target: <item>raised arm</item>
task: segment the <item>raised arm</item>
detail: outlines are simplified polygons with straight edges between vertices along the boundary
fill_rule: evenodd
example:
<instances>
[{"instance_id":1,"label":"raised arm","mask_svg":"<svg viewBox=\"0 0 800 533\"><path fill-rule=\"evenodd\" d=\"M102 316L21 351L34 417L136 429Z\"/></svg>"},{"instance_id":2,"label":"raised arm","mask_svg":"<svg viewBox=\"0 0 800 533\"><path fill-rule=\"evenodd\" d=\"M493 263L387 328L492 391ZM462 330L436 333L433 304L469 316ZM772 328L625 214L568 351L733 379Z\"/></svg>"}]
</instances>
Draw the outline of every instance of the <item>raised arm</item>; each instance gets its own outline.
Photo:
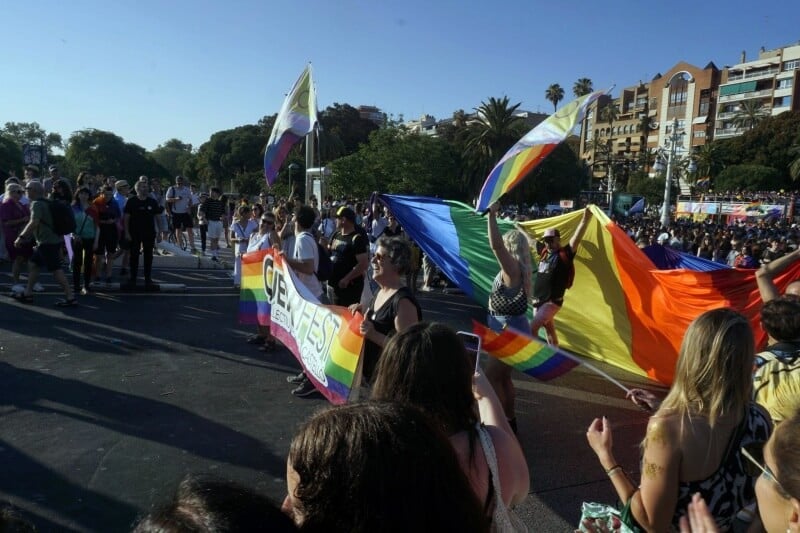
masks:
<instances>
[{"instance_id":1,"label":"raised arm","mask_svg":"<svg viewBox=\"0 0 800 533\"><path fill-rule=\"evenodd\" d=\"M756 278L760 294L763 301L765 303L780 296L780 292L774 282L774 279L792 265L796 260L800 259L800 248L799 248L787 254L764 265L756 271Z\"/></svg>"},{"instance_id":2,"label":"raised arm","mask_svg":"<svg viewBox=\"0 0 800 533\"><path fill-rule=\"evenodd\" d=\"M504 245L497 223L496 216L500 205L496 202L489 207L489 211L487 216L488 222L488 233L490 246L502 270L504 286L511 287L515 285L514 281L519 277L520 272L519 263L513 258Z\"/></svg>"},{"instance_id":3,"label":"raised arm","mask_svg":"<svg viewBox=\"0 0 800 533\"><path fill-rule=\"evenodd\" d=\"M583 237L588 226L588 222L592 216L592 212L588 206L583 210L583 215L574 235L572 237L570 241L570 245L573 251L573 252L577 253L577 249Z\"/></svg>"}]
</instances>

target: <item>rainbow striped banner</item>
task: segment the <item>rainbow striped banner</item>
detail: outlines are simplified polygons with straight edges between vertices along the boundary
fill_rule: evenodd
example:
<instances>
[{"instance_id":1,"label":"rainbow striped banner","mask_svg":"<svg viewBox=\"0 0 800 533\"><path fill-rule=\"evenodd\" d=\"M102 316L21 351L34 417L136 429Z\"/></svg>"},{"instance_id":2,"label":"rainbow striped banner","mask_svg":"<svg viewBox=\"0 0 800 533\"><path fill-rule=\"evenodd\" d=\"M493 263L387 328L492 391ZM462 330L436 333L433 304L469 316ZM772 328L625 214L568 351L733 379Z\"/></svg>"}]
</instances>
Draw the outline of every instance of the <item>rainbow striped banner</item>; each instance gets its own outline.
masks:
<instances>
[{"instance_id":1,"label":"rainbow striped banner","mask_svg":"<svg viewBox=\"0 0 800 533\"><path fill-rule=\"evenodd\" d=\"M483 212L503 195L515 187L555 149L570 133L582 119L589 105L608 91L597 91L577 98L563 107L531 130L506 152L489 174L480 192L475 211Z\"/></svg>"},{"instance_id":2,"label":"rainbow striped banner","mask_svg":"<svg viewBox=\"0 0 800 533\"><path fill-rule=\"evenodd\" d=\"M544 381L548 381L560 376L579 365L580 361L562 351L539 340L509 329L504 329L500 334L496 333L487 327L473 320L473 332L482 338L482 349L494 357L532 377Z\"/></svg>"},{"instance_id":3,"label":"rainbow striped banner","mask_svg":"<svg viewBox=\"0 0 800 533\"><path fill-rule=\"evenodd\" d=\"M263 275L263 261L265 256L270 254L268 250L261 250L244 254L242 258L242 268L239 307L239 324L251 325L270 326L270 306L265 289Z\"/></svg>"},{"instance_id":4,"label":"rainbow striped banner","mask_svg":"<svg viewBox=\"0 0 800 533\"><path fill-rule=\"evenodd\" d=\"M272 250L265 250L262 273L263 286L270 305L271 323L271 333L293 353L303 367L307 376L321 393L333 404L347 403L351 392L358 384L354 382L360 360L364 339L359 330L363 317L359 315L353 316L347 308L320 304L316 297L296 278L296 274L283 261L281 255L273 255Z\"/></svg>"}]
</instances>

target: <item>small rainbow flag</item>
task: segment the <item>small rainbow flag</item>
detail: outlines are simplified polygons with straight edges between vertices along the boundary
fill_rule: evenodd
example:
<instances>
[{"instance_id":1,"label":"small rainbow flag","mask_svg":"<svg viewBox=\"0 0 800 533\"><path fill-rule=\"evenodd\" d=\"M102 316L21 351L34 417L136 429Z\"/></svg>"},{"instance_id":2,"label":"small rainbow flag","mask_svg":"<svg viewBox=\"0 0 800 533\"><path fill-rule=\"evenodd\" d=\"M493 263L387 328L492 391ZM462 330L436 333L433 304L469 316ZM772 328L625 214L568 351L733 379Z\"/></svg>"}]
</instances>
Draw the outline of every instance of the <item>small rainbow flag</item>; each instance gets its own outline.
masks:
<instances>
[{"instance_id":1,"label":"small rainbow flag","mask_svg":"<svg viewBox=\"0 0 800 533\"><path fill-rule=\"evenodd\" d=\"M582 120L588 106L607 91L597 91L577 98L563 107L531 130L514 145L506 153L491 171L482 188L477 202L476 211L483 212L503 195L515 187L555 149L560 143L564 141L577 124Z\"/></svg>"},{"instance_id":2,"label":"small rainbow flag","mask_svg":"<svg viewBox=\"0 0 800 533\"><path fill-rule=\"evenodd\" d=\"M270 306L264 286L263 267L263 258L270 252L267 250L261 250L243 255L239 307L239 324L270 326Z\"/></svg>"},{"instance_id":3,"label":"small rainbow flag","mask_svg":"<svg viewBox=\"0 0 800 533\"><path fill-rule=\"evenodd\" d=\"M548 381L560 376L579 365L580 361L562 351L539 340L509 329L504 329L499 335L487 327L473 320L473 332L482 338L482 349L494 357L534 378L544 381Z\"/></svg>"}]
</instances>

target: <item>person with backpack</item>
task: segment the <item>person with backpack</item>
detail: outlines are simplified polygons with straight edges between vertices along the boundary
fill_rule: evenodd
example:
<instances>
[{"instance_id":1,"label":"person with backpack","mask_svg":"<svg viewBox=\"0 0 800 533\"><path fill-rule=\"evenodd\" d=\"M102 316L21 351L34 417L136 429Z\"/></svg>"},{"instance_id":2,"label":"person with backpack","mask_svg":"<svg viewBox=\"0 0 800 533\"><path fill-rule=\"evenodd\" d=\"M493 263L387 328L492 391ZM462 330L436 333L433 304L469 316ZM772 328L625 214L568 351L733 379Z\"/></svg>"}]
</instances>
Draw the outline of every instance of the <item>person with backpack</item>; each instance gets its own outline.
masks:
<instances>
[{"instance_id":1,"label":"person with backpack","mask_svg":"<svg viewBox=\"0 0 800 533\"><path fill-rule=\"evenodd\" d=\"M761 311L761 325L769 336L769 344L766 350L756 354L754 376L754 400L767 409L774 423L777 424L790 417L800 406L800 297L793 295L783 295L766 302Z\"/></svg>"},{"instance_id":2,"label":"person with backpack","mask_svg":"<svg viewBox=\"0 0 800 533\"><path fill-rule=\"evenodd\" d=\"M38 181L30 181L25 188L31 203L31 219L16 239L14 245L19 248L32 239L37 243L29 262L29 272L27 285L23 293L14 293L13 297L23 303L33 303L32 292L41 268L45 268L52 273L54 278L64 291L65 299L57 301L56 305L60 307L74 307L77 303L61 264L60 250L64 243L63 235L71 233L75 230L75 220L70 206L64 205L71 224L71 228L62 217L57 215L59 202L46 200L42 183ZM66 233L60 233L66 229Z\"/></svg>"},{"instance_id":3,"label":"person with backpack","mask_svg":"<svg viewBox=\"0 0 800 533\"><path fill-rule=\"evenodd\" d=\"M581 220L575 232L567 245L562 247L559 229L552 228L546 229L543 235L544 246L538 248L540 253L537 276L533 289L533 298L532 303L535 311L530 327L531 335L538 336L539 328L544 327L547 335L547 341L550 345L558 346L558 340L555 328L554 319L563 304L566 290L571 287L575 274L574 259L579 245L588 226L588 222L592 215L590 208L586 206Z\"/></svg>"}]
</instances>

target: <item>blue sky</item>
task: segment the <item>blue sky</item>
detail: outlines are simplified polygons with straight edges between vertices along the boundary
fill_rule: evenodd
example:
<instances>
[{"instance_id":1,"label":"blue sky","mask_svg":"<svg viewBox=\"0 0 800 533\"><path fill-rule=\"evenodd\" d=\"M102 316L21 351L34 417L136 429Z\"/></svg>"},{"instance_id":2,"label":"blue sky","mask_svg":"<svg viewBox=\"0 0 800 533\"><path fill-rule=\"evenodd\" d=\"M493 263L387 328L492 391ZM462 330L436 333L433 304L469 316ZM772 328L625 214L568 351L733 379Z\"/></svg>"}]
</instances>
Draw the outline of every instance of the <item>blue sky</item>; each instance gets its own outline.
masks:
<instances>
[{"instance_id":1,"label":"blue sky","mask_svg":"<svg viewBox=\"0 0 800 533\"><path fill-rule=\"evenodd\" d=\"M569 100L573 82L582 76L592 79L596 88L628 86L649 79L683 59L700 67L713 60L719 67L737 63L742 49L753 59L761 46L775 48L800 41L798 0L776 0L763 4L733 0L651 2L628 0L545 2L538 0L480 1L284 0L171 1L89 0L28 2L7 0L2 2L4 36L0 57L0 122L34 122L67 138L74 131L90 127L107 130L150 150L173 136L198 147L216 131L254 122L279 110L284 96L309 60L313 63L320 110L334 102L378 106L386 112L409 119L427 113L443 119L459 108L469 111L491 96L507 96L530 111L552 111L543 94L550 83L561 83Z\"/></svg>"}]
</instances>

